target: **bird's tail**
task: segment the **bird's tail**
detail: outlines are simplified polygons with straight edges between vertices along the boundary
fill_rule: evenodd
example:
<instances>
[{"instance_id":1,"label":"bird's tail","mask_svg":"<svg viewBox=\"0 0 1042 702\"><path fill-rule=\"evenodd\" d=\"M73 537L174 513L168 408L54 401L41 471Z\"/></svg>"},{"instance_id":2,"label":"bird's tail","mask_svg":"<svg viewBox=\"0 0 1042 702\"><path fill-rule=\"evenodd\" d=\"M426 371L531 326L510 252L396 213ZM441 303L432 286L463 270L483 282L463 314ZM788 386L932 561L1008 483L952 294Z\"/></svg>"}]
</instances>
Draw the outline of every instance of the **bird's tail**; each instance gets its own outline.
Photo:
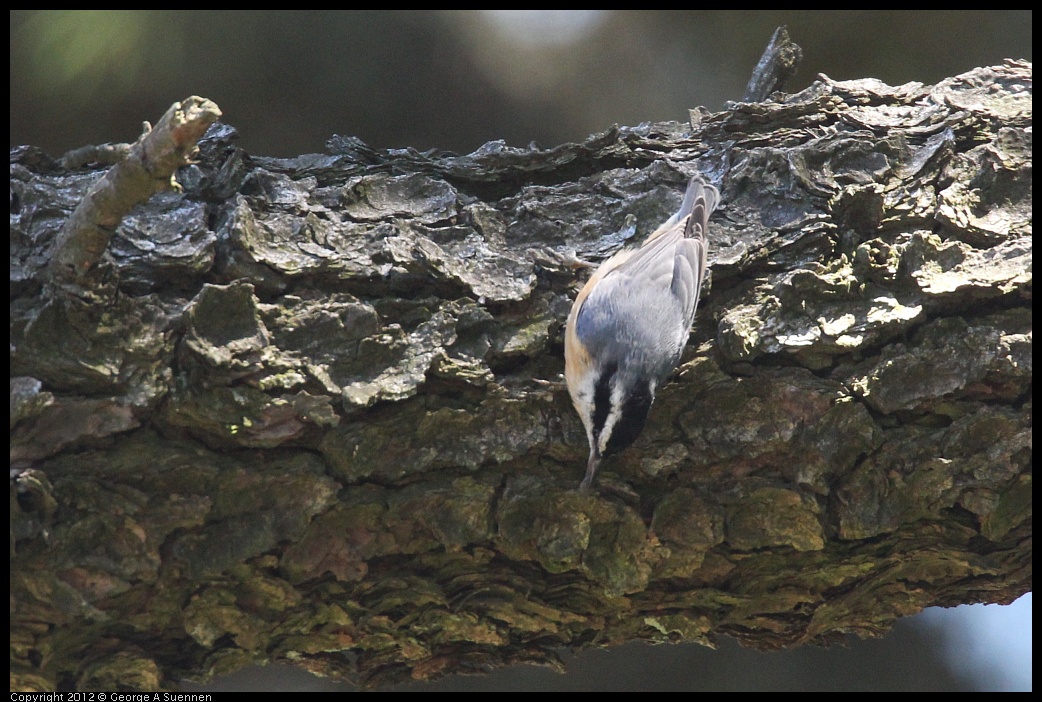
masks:
<instances>
[{"instance_id":1,"label":"bird's tail","mask_svg":"<svg viewBox=\"0 0 1042 702\"><path fill-rule=\"evenodd\" d=\"M719 202L719 192L714 186L707 184L700 178L696 176L690 182L681 207L681 218L689 214L685 229L685 238L695 238L705 242L708 220Z\"/></svg>"},{"instance_id":2,"label":"bird's tail","mask_svg":"<svg viewBox=\"0 0 1042 702\"><path fill-rule=\"evenodd\" d=\"M719 191L713 185L706 183L701 176L693 176L689 183L679 210L656 230L648 239L653 239L660 233L671 229L689 215L696 213L688 222L685 234L689 237L693 232L691 230L693 225L701 226L701 232L697 235L704 235L705 224L719 203Z\"/></svg>"}]
</instances>

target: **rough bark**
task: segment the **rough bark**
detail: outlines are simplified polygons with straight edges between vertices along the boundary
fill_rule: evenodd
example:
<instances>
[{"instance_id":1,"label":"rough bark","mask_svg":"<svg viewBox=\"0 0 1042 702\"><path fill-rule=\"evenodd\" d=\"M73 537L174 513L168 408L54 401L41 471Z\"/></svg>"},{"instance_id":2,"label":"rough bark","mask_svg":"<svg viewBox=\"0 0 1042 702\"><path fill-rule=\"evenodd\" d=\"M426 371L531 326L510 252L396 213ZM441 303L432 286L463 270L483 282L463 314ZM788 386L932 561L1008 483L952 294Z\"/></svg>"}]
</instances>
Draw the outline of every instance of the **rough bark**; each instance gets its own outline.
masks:
<instances>
[{"instance_id":1,"label":"rough bark","mask_svg":"<svg viewBox=\"0 0 1042 702\"><path fill-rule=\"evenodd\" d=\"M218 123L203 138L197 160L177 174L184 192L160 193L124 216L108 248L108 272L81 295L47 281L49 246L105 167L64 168L34 147L11 153L11 617L12 689L164 689L257 662L280 660L371 686L525 662L558 665L555 650L635 640L707 642L726 634L761 649L828 642L846 633L874 636L926 606L1009 601L1031 589L1031 64L1012 61L928 86L820 79L802 93L695 114L694 121L618 128L549 150L492 143L469 155L372 150L353 138L333 138L327 153L283 159L253 157L234 146L234 129ZM725 204L710 223L712 276L685 361L658 398L639 443L602 467L597 490L579 493L587 442L560 381L563 320L584 270L571 266L572 254L594 262L647 233L676 207L688 176L697 170L720 186Z\"/></svg>"}]
</instances>

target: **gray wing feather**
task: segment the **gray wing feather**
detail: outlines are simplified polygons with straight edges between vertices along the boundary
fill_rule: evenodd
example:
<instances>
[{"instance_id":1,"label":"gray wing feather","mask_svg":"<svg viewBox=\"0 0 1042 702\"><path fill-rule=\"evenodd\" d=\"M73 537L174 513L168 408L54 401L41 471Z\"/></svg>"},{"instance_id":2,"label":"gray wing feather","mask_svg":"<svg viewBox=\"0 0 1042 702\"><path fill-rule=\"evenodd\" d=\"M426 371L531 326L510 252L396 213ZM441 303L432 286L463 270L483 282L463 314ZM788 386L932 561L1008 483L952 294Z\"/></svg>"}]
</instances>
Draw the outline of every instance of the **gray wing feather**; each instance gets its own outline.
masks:
<instances>
[{"instance_id":1,"label":"gray wing feather","mask_svg":"<svg viewBox=\"0 0 1042 702\"><path fill-rule=\"evenodd\" d=\"M701 241L685 239L677 244L671 284L671 292L685 315L686 327L689 329L694 320L695 311L699 298L701 285L704 277L704 246Z\"/></svg>"},{"instance_id":2,"label":"gray wing feather","mask_svg":"<svg viewBox=\"0 0 1042 702\"><path fill-rule=\"evenodd\" d=\"M654 232L636 252L609 274L628 277L639 287L655 287L669 281L669 289L680 308L689 328L692 321L707 268L707 253L706 230L709 217L718 204L719 194L715 187L706 184L701 178L695 177L690 182L679 211Z\"/></svg>"},{"instance_id":3,"label":"gray wing feather","mask_svg":"<svg viewBox=\"0 0 1042 702\"><path fill-rule=\"evenodd\" d=\"M706 224L719 199L717 190L696 177L690 183L679 211L651 235L631 256L606 274L587 299L576 320L576 333L591 350L618 343L617 333L633 333L640 328L649 336L639 342L660 345L678 357L693 322L701 286L707 267ZM665 330L677 330L678 338L661 334ZM630 326L629 319L641 319L642 325ZM672 364L664 372L672 370Z\"/></svg>"}]
</instances>

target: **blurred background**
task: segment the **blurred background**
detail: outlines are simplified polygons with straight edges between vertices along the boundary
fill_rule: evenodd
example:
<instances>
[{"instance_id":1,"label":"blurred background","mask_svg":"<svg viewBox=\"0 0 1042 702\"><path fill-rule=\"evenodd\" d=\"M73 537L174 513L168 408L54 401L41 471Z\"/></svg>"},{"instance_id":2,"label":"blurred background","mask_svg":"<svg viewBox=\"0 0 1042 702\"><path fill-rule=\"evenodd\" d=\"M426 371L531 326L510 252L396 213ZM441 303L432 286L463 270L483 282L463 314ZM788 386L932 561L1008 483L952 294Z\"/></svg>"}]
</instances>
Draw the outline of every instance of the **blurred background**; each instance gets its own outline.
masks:
<instances>
[{"instance_id":1,"label":"blurred background","mask_svg":"<svg viewBox=\"0 0 1042 702\"><path fill-rule=\"evenodd\" d=\"M1008 58L1032 59L1031 11L868 12L610 11L245 12L241 11L11 11L10 145L33 144L56 156L79 145L136 140L143 120L156 121L173 102L195 94L214 100L240 135L240 145L252 154L287 157L321 151L332 134L356 136L375 148L441 149L464 154L493 139L515 146L554 146L617 125L687 119L687 109L701 105L714 112L742 96L749 76L775 28L784 24L805 53L799 73L786 89L791 93L808 86L819 72L838 80L872 77L894 85L910 81L930 83ZM406 689L472 690L1031 690L1031 596L1008 607L979 605L932 611L905 620L886 638L826 650L809 648L769 654L754 653L727 642L715 651L698 646L629 646L568 657L568 675L522 667L479 678L454 678ZM230 675L208 686L186 685L187 690L348 689L280 665Z\"/></svg>"},{"instance_id":2,"label":"blurred background","mask_svg":"<svg viewBox=\"0 0 1042 702\"><path fill-rule=\"evenodd\" d=\"M804 60L789 92L805 88L820 71L837 80L873 77L894 85L912 81L931 83L1009 57L1031 59L1031 11L851 12L587 11L270 12L180 11L11 11L10 145L33 144L55 154L87 144L135 140L143 120L156 121L173 102L195 94L214 100L241 135L240 146L257 155L290 156L321 151L331 134L354 135L375 148L438 148L465 154L489 140L503 139L511 146L553 145L578 140L612 125L687 119L687 109L700 105L714 111L741 97L752 70L775 28L784 24L804 51Z\"/></svg>"}]
</instances>

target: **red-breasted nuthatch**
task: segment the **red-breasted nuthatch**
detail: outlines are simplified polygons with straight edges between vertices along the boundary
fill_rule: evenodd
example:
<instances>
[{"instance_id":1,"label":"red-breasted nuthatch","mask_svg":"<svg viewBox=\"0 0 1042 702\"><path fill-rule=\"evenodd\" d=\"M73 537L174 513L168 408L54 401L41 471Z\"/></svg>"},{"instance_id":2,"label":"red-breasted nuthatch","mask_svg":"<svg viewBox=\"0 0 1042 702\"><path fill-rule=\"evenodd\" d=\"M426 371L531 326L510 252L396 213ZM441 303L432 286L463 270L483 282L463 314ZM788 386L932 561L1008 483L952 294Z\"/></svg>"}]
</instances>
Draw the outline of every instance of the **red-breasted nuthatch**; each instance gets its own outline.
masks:
<instances>
[{"instance_id":1,"label":"red-breasted nuthatch","mask_svg":"<svg viewBox=\"0 0 1042 702\"><path fill-rule=\"evenodd\" d=\"M565 339L565 376L571 399L585 426L590 447L588 466L579 489L588 489L602 459L629 447L642 432L657 389L676 368L688 339L707 266L706 225L720 198L717 189L696 176L690 182L679 211L654 231L639 248L620 251L600 265L576 297L567 320Z\"/></svg>"}]
</instances>

